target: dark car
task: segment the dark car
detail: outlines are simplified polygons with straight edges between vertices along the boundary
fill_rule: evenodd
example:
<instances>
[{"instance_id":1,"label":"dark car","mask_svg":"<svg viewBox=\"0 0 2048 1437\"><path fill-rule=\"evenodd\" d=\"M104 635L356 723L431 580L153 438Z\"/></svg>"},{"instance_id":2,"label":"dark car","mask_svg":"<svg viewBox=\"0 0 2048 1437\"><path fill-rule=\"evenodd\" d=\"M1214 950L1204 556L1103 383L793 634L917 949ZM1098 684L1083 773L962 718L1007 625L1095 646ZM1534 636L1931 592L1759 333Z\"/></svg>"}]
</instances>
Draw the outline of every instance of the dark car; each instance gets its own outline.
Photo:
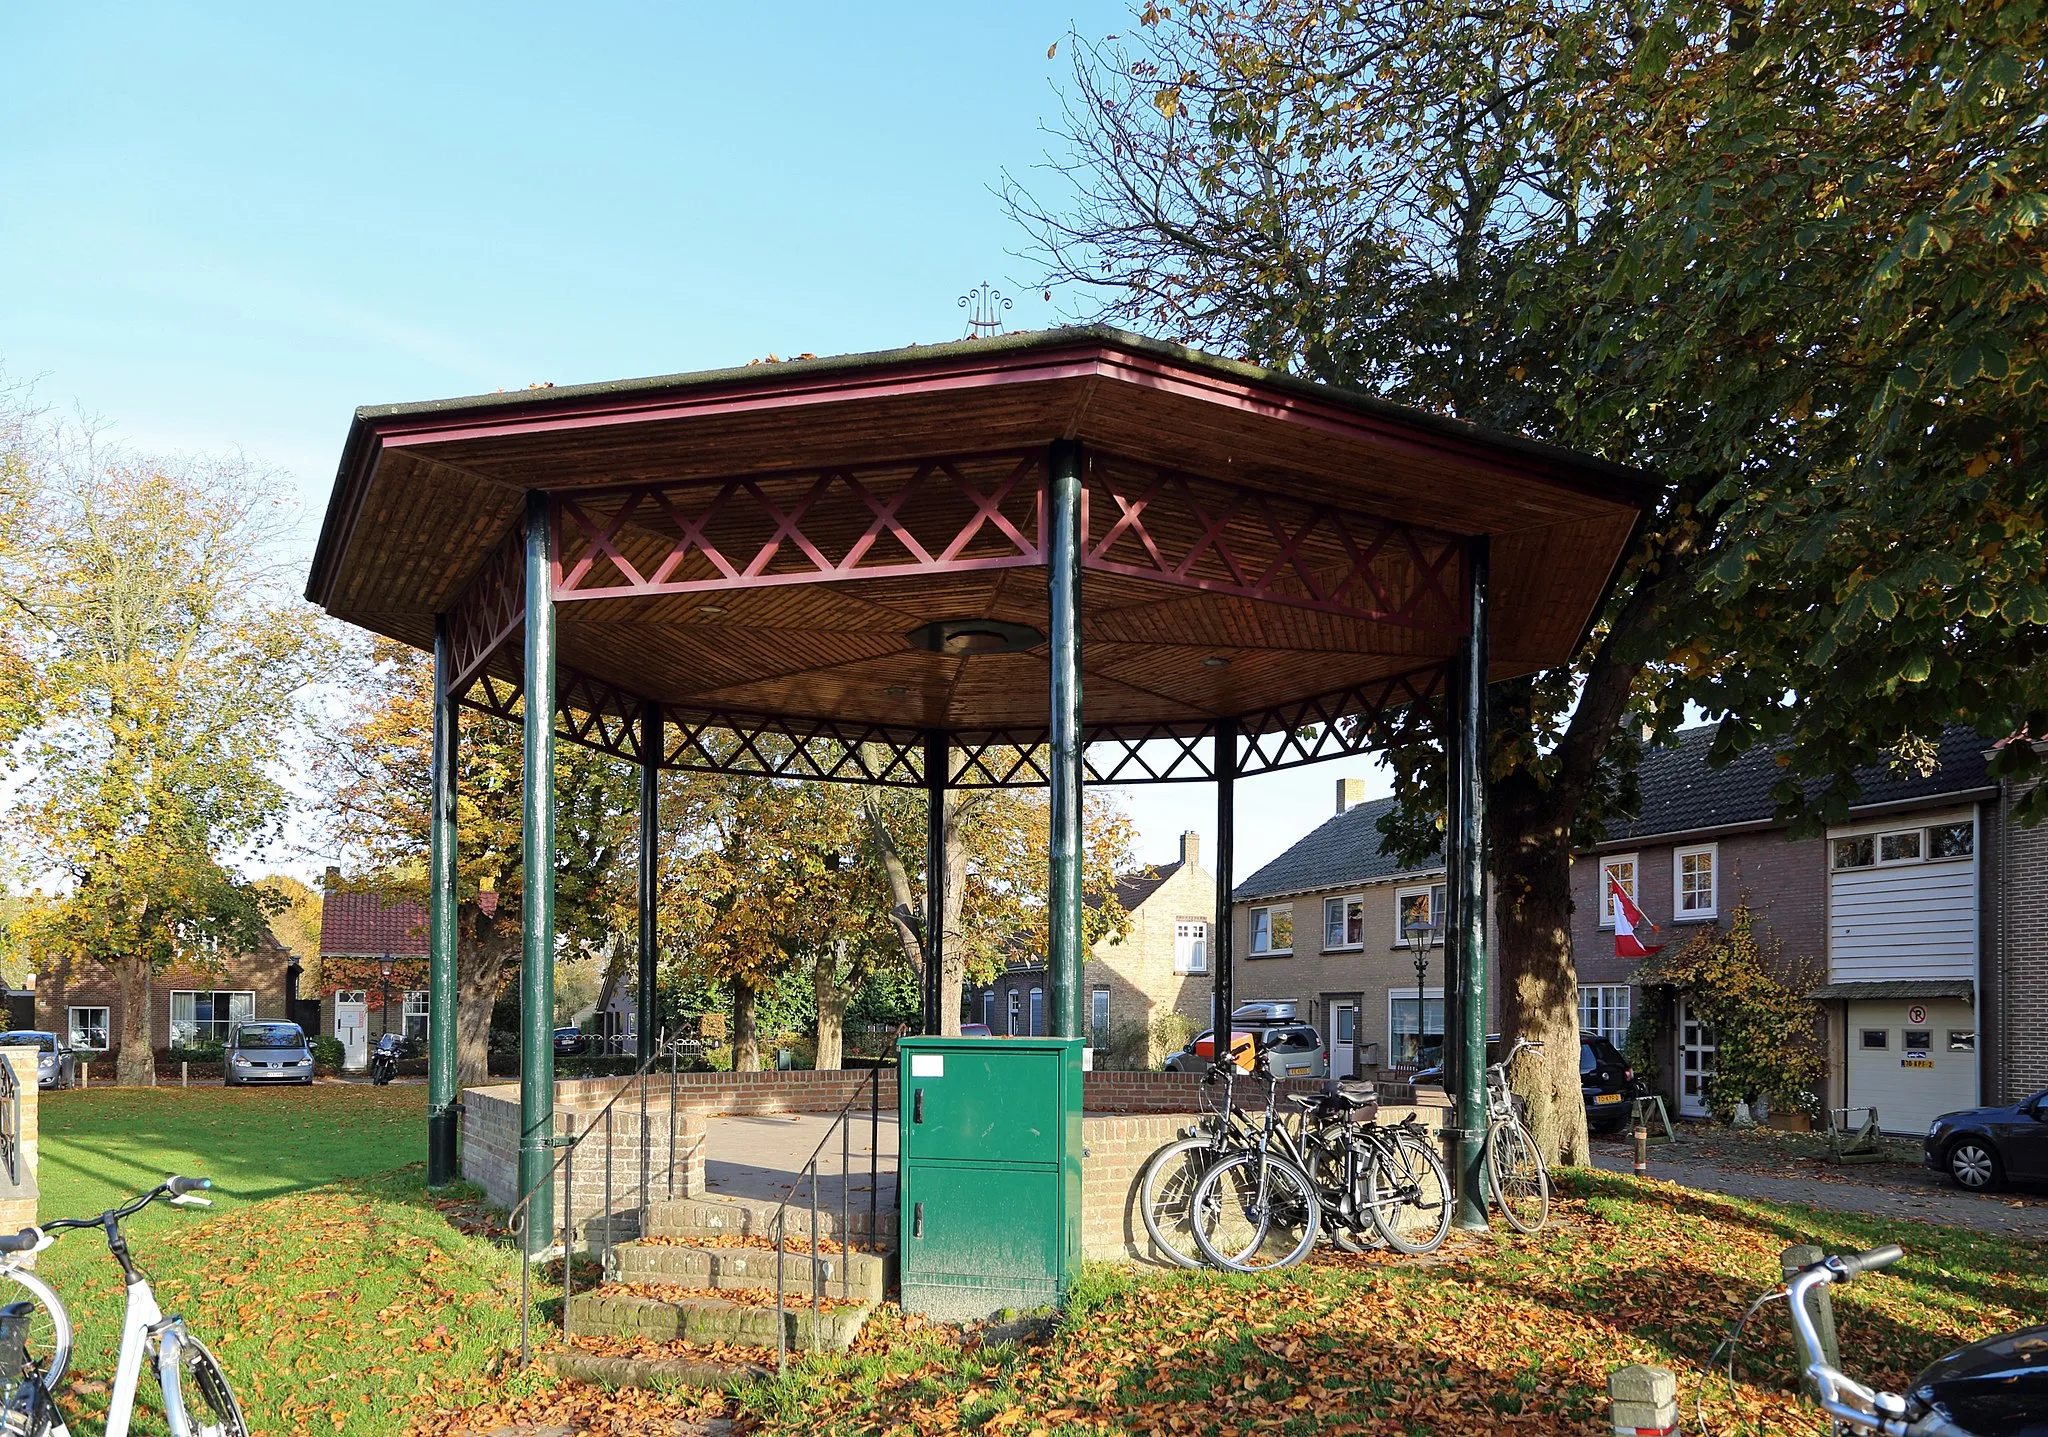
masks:
<instances>
[{"instance_id":1,"label":"dark car","mask_svg":"<svg viewBox=\"0 0 2048 1437\"><path fill-rule=\"evenodd\" d=\"M71 1088L76 1078L76 1059L71 1049L64 1045L53 1032L28 1030L0 1031L0 1046L22 1046L35 1048L37 1052L38 1088Z\"/></svg>"},{"instance_id":2,"label":"dark car","mask_svg":"<svg viewBox=\"0 0 2048 1437\"><path fill-rule=\"evenodd\" d=\"M586 1054L590 1051L591 1039L578 1028L573 1026L565 1026L554 1029L553 1040L554 1052L559 1056L574 1056Z\"/></svg>"},{"instance_id":3,"label":"dark car","mask_svg":"<svg viewBox=\"0 0 2048 1437\"><path fill-rule=\"evenodd\" d=\"M302 1029L296 1023L280 1021L258 1021L238 1024L229 1037L224 1065L224 1083L229 1086L284 1083L310 1085L314 1082L314 1061Z\"/></svg>"},{"instance_id":4,"label":"dark car","mask_svg":"<svg viewBox=\"0 0 2048 1437\"><path fill-rule=\"evenodd\" d=\"M1633 1099L1648 1092L1647 1085L1640 1081L1622 1053L1605 1037L1581 1034L1580 1047L1580 1075L1589 1131L1615 1133L1625 1127L1633 1110ZM1424 1049L1425 1057L1436 1064L1417 1072L1412 1080L1417 1084L1442 1085L1441 1044ZM1488 1036L1486 1061L1490 1064L1500 1059L1500 1040L1497 1034Z\"/></svg>"},{"instance_id":5,"label":"dark car","mask_svg":"<svg viewBox=\"0 0 2048 1437\"><path fill-rule=\"evenodd\" d=\"M1925 1141L1925 1164L1945 1174L1960 1188L1983 1192L2008 1181L2048 1183L2048 1089L2021 1102L2007 1106L1970 1109L1938 1116L1931 1125Z\"/></svg>"}]
</instances>

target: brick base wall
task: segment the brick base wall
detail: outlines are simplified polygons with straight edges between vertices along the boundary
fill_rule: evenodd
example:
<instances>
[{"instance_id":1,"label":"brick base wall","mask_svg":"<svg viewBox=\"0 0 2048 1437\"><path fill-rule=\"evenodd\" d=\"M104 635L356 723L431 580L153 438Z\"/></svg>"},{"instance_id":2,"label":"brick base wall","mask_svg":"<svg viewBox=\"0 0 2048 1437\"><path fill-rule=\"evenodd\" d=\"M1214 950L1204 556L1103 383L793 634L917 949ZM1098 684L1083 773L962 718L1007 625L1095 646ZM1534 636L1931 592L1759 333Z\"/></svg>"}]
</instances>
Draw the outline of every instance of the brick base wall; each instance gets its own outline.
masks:
<instances>
[{"instance_id":1,"label":"brick base wall","mask_svg":"<svg viewBox=\"0 0 2048 1437\"><path fill-rule=\"evenodd\" d=\"M641 1114L638 1098L629 1094L611 1110L608 1130L612 1157L611 1202L606 1204L605 1156L607 1129L602 1125L579 1145L571 1162L576 1230L580 1232L607 1213L618 1219L636 1216L640 1205L641 1159ZM519 1095L515 1084L464 1090L460 1157L462 1178L481 1187L492 1204L508 1209L518 1200L517 1166L520 1130ZM679 1108L674 1119L674 1163L670 1161L670 1118L665 1092L657 1105L651 1091L645 1132L649 1200L696 1196L704 1192L704 1114ZM609 1094L558 1092L553 1134L559 1139L582 1133L593 1123ZM556 1182L554 1224L559 1225L569 1208L570 1184ZM563 1090L587 1085L561 1084Z\"/></svg>"}]
</instances>

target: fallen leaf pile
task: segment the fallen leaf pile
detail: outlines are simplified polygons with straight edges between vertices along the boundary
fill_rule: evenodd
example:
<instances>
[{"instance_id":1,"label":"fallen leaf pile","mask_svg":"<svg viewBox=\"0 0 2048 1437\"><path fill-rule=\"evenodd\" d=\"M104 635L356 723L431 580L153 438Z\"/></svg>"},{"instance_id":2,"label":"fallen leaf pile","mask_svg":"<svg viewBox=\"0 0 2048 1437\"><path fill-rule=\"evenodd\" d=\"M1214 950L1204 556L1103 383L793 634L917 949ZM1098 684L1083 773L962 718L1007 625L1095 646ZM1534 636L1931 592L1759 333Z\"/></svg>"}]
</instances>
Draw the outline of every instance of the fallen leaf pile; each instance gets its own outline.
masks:
<instances>
[{"instance_id":1,"label":"fallen leaf pile","mask_svg":"<svg viewBox=\"0 0 2048 1437\"><path fill-rule=\"evenodd\" d=\"M711 1299L724 1301L743 1306L776 1306L776 1295L772 1289L751 1287L698 1288L686 1285L637 1282L607 1282L595 1289L597 1297L628 1296L671 1302ZM841 1299L820 1294L817 1299L818 1308L825 1311L860 1305L856 1300ZM790 1309L809 1309L813 1302L812 1294L806 1292L785 1294L784 1305Z\"/></svg>"}]
</instances>

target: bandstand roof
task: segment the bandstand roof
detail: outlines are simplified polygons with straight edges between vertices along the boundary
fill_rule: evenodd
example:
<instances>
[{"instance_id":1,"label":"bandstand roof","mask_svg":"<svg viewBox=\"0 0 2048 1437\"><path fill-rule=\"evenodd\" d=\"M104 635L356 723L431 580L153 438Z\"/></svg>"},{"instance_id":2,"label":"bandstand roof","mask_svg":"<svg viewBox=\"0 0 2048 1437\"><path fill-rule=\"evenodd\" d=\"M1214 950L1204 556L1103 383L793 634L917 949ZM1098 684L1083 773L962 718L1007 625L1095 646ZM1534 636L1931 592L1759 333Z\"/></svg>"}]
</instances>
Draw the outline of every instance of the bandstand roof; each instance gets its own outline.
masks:
<instances>
[{"instance_id":1,"label":"bandstand roof","mask_svg":"<svg viewBox=\"0 0 2048 1437\"><path fill-rule=\"evenodd\" d=\"M555 506L559 651L567 704L618 721L650 699L683 728L816 727L906 746L922 731L943 730L963 742L1034 742L1047 723L1045 649L960 655L920 649L908 636L933 621L981 618L1046 630L1041 497L1049 442L1077 438L1086 448L1081 626L1085 727L1092 738L1195 737L1226 716L1244 722L1252 771L1323 754L1258 746L1431 692L1458 643L1464 538L1491 535L1491 673L1504 679L1566 660L1597 608L1655 484L1637 471L1107 328L1091 326L665 377L360 409L353 420L306 591L335 617L426 649L445 613L464 700L503 712L519 679L520 539L527 491L547 490ZM567 735L628 754L630 738L567 716ZM695 764L686 741L664 758L686 768Z\"/></svg>"}]
</instances>

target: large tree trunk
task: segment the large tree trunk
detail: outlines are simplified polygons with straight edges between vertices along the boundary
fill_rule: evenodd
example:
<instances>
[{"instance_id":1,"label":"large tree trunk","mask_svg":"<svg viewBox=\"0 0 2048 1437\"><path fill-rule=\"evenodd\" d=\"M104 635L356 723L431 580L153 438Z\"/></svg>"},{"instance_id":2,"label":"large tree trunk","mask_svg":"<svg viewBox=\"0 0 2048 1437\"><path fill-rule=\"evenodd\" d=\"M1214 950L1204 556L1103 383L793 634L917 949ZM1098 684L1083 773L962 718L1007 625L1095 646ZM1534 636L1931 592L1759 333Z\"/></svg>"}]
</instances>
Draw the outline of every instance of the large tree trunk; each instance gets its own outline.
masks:
<instances>
[{"instance_id":1,"label":"large tree trunk","mask_svg":"<svg viewBox=\"0 0 2048 1437\"><path fill-rule=\"evenodd\" d=\"M844 1019L850 996L849 986L843 977L842 966L845 941L841 939L819 949L814 961L813 981L816 1000L816 1015L814 1068L818 1070L835 1070L843 1067L843 1045Z\"/></svg>"},{"instance_id":2,"label":"large tree trunk","mask_svg":"<svg viewBox=\"0 0 2048 1437\"><path fill-rule=\"evenodd\" d=\"M1570 814L1520 770L1495 784L1492 794L1492 875L1497 925L1503 1050L1520 1036L1544 1043L1541 1052L1525 1054L1509 1075L1512 1089L1525 1100L1528 1124L1540 1150L1558 1162L1579 1166L1589 1161L1588 1134L1580 1084L1576 969L1571 945Z\"/></svg>"},{"instance_id":3,"label":"large tree trunk","mask_svg":"<svg viewBox=\"0 0 2048 1437\"><path fill-rule=\"evenodd\" d=\"M149 961L140 957L125 957L111 964L121 1001L121 1023L116 1077L119 1084L153 1085L155 1073Z\"/></svg>"},{"instance_id":4,"label":"large tree trunk","mask_svg":"<svg viewBox=\"0 0 2048 1437\"><path fill-rule=\"evenodd\" d=\"M940 1030L943 1035L958 1036L963 1019L961 1011L965 969L961 921L966 887L967 853L960 834L977 799L965 794L950 794L944 808L943 837L945 868L941 923L942 935L940 974Z\"/></svg>"},{"instance_id":5,"label":"large tree trunk","mask_svg":"<svg viewBox=\"0 0 2048 1437\"><path fill-rule=\"evenodd\" d=\"M756 1011L756 990L742 978L733 980L733 1072L756 1072L761 1070L761 1056Z\"/></svg>"},{"instance_id":6,"label":"large tree trunk","mask_svg":"<svg viewBox=\"0 0 2048 1437\"><path fill-rule=\"evenodd\" d=\"M465 904L458 920L456 1042L456 1091L488 1083L489 1039L492 1015L510 959L519 947L520 934L517 923L484 917L481 910Z\"/></svg>"}]
</instances>

